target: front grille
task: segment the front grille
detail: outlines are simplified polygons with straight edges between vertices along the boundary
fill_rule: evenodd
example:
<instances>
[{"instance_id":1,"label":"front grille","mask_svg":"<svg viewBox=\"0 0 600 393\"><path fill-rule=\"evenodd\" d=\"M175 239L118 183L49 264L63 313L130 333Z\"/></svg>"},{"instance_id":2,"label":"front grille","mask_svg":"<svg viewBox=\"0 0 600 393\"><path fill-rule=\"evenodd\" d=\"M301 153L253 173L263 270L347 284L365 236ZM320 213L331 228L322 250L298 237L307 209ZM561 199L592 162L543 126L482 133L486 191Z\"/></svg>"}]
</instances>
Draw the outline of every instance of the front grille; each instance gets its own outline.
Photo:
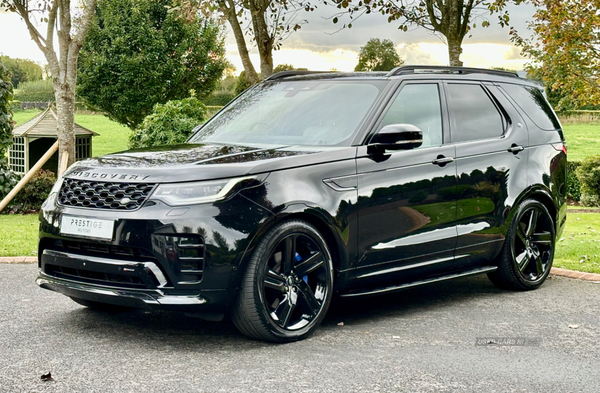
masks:
<instances>
[{"instance_id":1,"label":"front grille","mask_svg":"<svg viewBox=\"0 0 600 393\"><path fill-rule=\"evenodd\" d=\"M147 286L139 277L130 275L106 273L102 272L74 268L49 264L45 264L45 273L49 275L61 278L70 279L98 284L107 284L113 286L128 288L146 288Z\"/></svg>"},{"instance_id":2,"label":"front grille","mask_svg":"<svg viewBox=\"0 0 600 393\"><path fill-rule=\"evenodd\" d=\"M58 197L59 204L69 206L92 208L129 210L138 209L146 200L152 192L157 183L123 183L107 182L88 180L64 179Z\"/></svg>"}]
</instances>

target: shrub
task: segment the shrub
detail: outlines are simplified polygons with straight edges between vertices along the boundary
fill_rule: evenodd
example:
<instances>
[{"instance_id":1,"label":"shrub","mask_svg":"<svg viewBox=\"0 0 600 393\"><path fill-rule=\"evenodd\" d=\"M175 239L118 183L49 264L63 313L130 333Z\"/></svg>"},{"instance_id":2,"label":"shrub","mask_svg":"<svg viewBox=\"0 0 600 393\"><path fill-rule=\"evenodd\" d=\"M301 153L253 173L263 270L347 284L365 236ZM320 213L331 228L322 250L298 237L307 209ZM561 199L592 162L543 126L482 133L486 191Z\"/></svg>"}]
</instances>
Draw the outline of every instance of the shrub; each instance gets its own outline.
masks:
<instances>
[{"instance_id":1,"label":"shrub","mask_svg":"<svg viewBox=\"0 0 600 393\"><path fill-rule=\"evenodd\" d=\"M208 106L224 106L230 102L236 96L234 92L226 91L216 91L203 102Z\"/></svg>"},{"instance_id":2,"label":"shrub","mask_svg":"<svg viewBox=\"0 0 600 393\"><path fill-rule=\"evenodd\" d=\"M181 100L176 100L170 101L165 104L157 104L154 106L153 113L147 116L139 127L130 134L129 143L130 148L138 148L170 144L183 143L191 135L194 128L204 121L206 113L206 108L195 96Z\"/></svg>"},{"instance_id":3,"label":"shrub","mask_svg":"<svg viewBox=\"0 0 600 393\"><path fill-rule=\"evenodd\" d=\"M581 162L577 161L567 161L567 196L568 198L576 201L580 201L581 193L581 184L579 180L576 175L576 170L581 166Z\"/></svg>"},{"instance_id":4,"label":"shrub","mask_svg":"<svg viewBox=\"0 0 600 393\"><path fill-rule=\"evenodd\" d=\"M18 211L23 212L36 211L40 209L42 204L48 196L53 186L57 179L54 173L48 170L41 170L37 172L16 196L12 203L18 206Z\"/></svg>"},{"instance_id":5,"label":"shrub","mask_svg":"<svg viewBox=\"0 0 600 393\"><path fill-rule=\"evenodd\" d=\"M600 155L596 155L594 156L590 156L583 160L579 168L577 168L576 173L578 179L581 184L581 196L580 201L583 206L600 206Z\"/></svg>"},{"instance_id":6,"label":"shrub","mask_svg":"<svg viewBox=\"0 0 600 393\"><path fill-rule=\"evenodd\" d=\"M24 102L52 102L55 100L53 87L52 80L48 79L46 80L34 81L21 83L18 90L15 93L15 99Z\"/></svg>"},{"instance_id":7,"label":"shrub","mask_svg":"<svg viewBox=\"0 0 600 393\"><path fill-rule=\"evenodd\" d=\"M9 169L7 165L0 164L0 199L1 201L13 188L17 183L20 179L19 175Z\"/></svg>"}]
</instances>

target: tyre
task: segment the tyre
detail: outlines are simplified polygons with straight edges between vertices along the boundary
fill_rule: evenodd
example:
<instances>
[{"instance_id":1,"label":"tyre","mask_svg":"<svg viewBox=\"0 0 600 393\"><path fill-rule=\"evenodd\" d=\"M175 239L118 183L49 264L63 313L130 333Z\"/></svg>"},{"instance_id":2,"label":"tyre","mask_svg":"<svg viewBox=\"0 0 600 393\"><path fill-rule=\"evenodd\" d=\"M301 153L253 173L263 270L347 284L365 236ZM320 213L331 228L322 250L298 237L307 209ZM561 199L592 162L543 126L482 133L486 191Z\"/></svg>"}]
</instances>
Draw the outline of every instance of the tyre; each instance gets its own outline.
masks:
<instances>
[{"instance_id":1,"label":"tyre","mask_svg":"<svg viewBox=\"0 0 600 393\"><path fill-rule=\"evenodd\" d=\"M326 242L316 229L308 223L298 220L292 220L278 224L267 232L254 251L243 276L238 297L232 312L232 319L237 328L245 335L255 339L274 342L289 342L304 339L313 333L321 323L330 304L333 290L333 269L332 260Z\"/></svg>"},{"instance_id":2,"label":"tyre","mask_svg":"<svg viewBox=\"0 0 600 393\"><path fill-rule=\"evenodd\" d=\"M109 312L127 312L133 309L129 307L110 304L92 301L75 297L70 297L73 301L92 310L98 311Z\"/></svg>"},{"instance_id":3,"label":"tyre","mask_svg":"<svg viewBox=\"0 0 600 393\"><path fill-rule=\"evenodd\" d=\"M498 270L487 275L496 286L507 289L522 290L530 290L535 289L542 285L549 273L552 265L555 245L555 228L553 220L545 206L536 200L526 200L519 207L511 224L499 259Z\"/></svg>"}]
</instances>

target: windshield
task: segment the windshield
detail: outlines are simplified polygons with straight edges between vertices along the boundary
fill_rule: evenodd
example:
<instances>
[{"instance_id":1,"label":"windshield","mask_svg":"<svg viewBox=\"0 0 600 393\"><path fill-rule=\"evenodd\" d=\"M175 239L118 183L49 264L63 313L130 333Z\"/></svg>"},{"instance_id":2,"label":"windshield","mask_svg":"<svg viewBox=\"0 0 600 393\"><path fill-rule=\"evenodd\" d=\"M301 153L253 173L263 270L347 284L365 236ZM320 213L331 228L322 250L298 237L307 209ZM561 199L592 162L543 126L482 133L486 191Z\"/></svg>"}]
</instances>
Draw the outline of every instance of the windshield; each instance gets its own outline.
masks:
<instances>
[{"instance_id":1,"label":"windshield","mask_svg":"<svg viewBox=\"0 0 600 393\"><path fill-rule=\"evenodd\" d=\"M291 145L309 145L338 146L350 145L352 138L387 82L377 81L309 80L311 81L286 81L261 84L246 92L232 105L205 124L189 141L195 143L205 143L209 142L252 145L256 144Z\"/></svg>"}]
</instances>

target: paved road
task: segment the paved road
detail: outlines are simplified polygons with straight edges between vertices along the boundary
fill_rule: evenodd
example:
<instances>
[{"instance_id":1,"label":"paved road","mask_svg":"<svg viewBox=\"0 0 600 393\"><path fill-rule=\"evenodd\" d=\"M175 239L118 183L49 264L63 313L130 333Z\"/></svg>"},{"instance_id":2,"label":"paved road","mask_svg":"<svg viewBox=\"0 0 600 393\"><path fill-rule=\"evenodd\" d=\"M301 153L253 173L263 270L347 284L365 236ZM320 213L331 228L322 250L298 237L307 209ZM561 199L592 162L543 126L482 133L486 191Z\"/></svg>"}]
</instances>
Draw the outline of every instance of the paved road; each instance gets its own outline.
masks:
<instances>
[{"instance_id":1,"label":"paved road","mask_svg":"<svg viewBox=\"0 0 600 393\"><path fill-rule=\"evenodd\" d=\"M317 333L306 341L284 345L267 344L246 339L229 323L208 323L173 313L152 313L98 314L79 306L66 297L35 287L34 280L36 269L34 265L0 265L0 392L119 392L123 391L290 392L418 391L429 392L600 392L600 284L553 277L540 290L524 293L506 292L495 289L484 276L444 283L368 300L338 301ZM528 346L475 345L477 338L522 337L533 339ZM42 382L39 377L50 370L56 382Z\"/></svg>"}]
</instances>

